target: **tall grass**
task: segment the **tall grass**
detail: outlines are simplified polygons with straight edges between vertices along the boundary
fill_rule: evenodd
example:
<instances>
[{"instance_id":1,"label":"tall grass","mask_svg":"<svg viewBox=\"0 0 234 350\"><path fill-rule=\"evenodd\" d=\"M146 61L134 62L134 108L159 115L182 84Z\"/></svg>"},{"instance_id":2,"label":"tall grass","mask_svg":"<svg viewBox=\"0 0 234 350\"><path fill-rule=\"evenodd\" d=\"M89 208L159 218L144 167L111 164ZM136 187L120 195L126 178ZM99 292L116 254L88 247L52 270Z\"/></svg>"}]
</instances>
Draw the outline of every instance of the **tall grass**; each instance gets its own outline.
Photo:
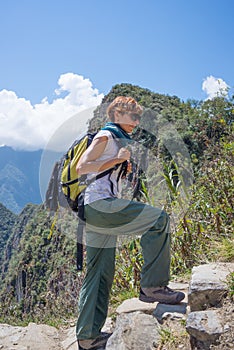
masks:
<instances>
[{"instance_id":1,"label":"tall grass","mask_svg":"<svg viewBox=\"0 0 234 350\"><path fill-rule=\"evenodd\" d=\"M189 202L184 212L183 200L180 195L183 190L183 183L180 181L175 184L173 177L174 164L169 163L164 170L164 179L167 185L168 194L163 207L172 215L174 209L180 208L180 215L179 219L172 229L171 236L171 274L175 276L179 274L186 274L195 265L219 260L233 262L234 260L234 229L233 225L234 221L234 188L233 184L234 176L233 160L234 150L234 142L230 141L220 142L217 148L213 147L212 154L207 152L204 157L204 162L197 175L195 183L191 187ZM140 248L139 238L124 244L118 252L116 260L115 288L114 292L120 292L124 289L132 290L133 294L139 287L140 276L140 272L143 260ZM143 184L142 188L145 201L152 203L148 189Z\"/></svg>"}]
</instances>

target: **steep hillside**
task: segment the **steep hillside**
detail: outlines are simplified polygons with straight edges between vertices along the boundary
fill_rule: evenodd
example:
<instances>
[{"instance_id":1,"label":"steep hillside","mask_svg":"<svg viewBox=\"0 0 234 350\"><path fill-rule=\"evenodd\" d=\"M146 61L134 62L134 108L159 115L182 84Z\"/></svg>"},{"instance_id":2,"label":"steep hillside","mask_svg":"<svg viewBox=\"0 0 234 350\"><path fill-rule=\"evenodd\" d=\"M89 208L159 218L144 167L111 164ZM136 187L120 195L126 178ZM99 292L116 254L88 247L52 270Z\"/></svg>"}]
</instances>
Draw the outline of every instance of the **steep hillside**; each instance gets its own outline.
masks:
<instances>
[{"instance_id":1,"label":"steep hillside","mask_svg":"<svg viewBox=\"0 0 234 350\"><path fill-rule=\"evenodd\" d=\"M44 210L43 206L27 205L19 216L12 233L8 241L5 251L1 279L2 281L0 289L0 303L2 311L3 320L10 323L17 316L19 322L28 318L35 320L40 319L46 320L54 316L59 319L70 310L75 314L77 309L77 299L78 293L81 283L81 276L77 274L76 267L76 229L77 221L68 213L61 213L51 232L52 222L47 211Z\"/></svg>"},{"instance_id":2,"label":"steep hillside","mask_svg":"<svg viewBox=\"0 0 234 350\"><path fill-rule=\"evenodd\" d=\"M0 202L4 204L9 209L15 213L19 213L27 203L41 203L41 199L39 187L39 170L41 155L42 151L37 151L31 152L15 150L9 147L0 147Z\"/></svg>"},{"instance_id":3,"label":"steep hillside","mask_svg":"<svg viewBox=\"0 0 234 350\"><path fill-rule=\"evenodd\" d=\"M3 256L4 250L6 246L7 242L8 239L11 233L16 220L17 216L6 208L5 206L0 203L0 271L1 271Z\"/></svg>"}]
</instances>

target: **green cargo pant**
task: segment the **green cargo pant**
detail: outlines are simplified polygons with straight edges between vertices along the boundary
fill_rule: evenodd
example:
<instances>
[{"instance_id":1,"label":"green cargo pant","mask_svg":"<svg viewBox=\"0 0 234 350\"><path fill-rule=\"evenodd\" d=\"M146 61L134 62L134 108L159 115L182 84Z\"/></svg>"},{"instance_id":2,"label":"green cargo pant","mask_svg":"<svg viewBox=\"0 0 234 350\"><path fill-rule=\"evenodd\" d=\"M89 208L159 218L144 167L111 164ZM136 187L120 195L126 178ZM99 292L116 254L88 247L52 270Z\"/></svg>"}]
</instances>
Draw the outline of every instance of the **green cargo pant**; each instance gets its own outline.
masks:
<instances>
[{"instance_id":1,"label":"green cargo pant","mask_svg":"<svg viewBox=\"0 0 234 350\"><path fill-rule=\"evenodd\" d=\"M114 276L116 239L118 234L123 235L141 235L141 244L144 263L141 273L141 287L149 287L164 286L168 284L169 279L170 259L170 244L169 217L163 210L138 202L109 198L111 199L100 200L85 206L86 228L86 253L87 269L80 294L79 303L79 313L76 331L77 339L90 339L95 338L99 335L107 317L109 296Z\"/></svg>"}]
</instances>

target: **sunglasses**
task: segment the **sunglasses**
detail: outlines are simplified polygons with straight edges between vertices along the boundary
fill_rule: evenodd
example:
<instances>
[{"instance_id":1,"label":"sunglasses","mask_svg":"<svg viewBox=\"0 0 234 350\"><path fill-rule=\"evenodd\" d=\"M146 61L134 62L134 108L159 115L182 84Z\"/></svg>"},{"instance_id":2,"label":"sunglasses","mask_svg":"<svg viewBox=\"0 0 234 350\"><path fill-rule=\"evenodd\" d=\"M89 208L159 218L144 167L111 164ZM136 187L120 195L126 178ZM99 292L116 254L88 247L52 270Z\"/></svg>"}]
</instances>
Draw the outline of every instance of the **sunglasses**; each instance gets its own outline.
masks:
<instances>
[{"instance_id":1,"label":"sunglasses","mask_svg":"<svg viewBox=\"0 0 234 350\"><path fill-rule=\"evenodd\" d=\"M134 121L140 121L141 120L141 116L139 114L133 113L135 114L129 114L131 119Z\"/></svg>"}]
</instances>

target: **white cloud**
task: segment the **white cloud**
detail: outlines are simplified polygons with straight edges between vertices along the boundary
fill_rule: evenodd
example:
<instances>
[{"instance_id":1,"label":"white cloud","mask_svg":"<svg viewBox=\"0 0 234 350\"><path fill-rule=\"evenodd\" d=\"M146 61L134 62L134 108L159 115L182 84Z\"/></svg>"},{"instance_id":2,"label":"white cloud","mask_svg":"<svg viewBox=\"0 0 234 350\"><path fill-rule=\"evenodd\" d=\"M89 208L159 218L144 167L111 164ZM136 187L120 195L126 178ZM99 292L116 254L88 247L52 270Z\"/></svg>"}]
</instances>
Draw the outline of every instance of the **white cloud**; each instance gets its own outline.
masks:
<instances>
[{"instance_id":1,"label":"white cloud","mask_svg":"<svg viewBox=\"0 0 234 350\"><path fill-rule=\"evenodd\" d=\"M228 90L229 86L227 84L224 80L220 78L216 78L212 76L209 76L203 81L202 86L202 90L208 95L207 98L207 99L211 99L220 96L224 96L224 97L228 95Z\"/></svg>"},{"instance_id":2,"label":"white cloud","mask_svg":"<svg viewBox=\"0 0 234 350\"><path fill-rule=\"evenodd\" d=\"M50 104L46 97L38 104L32 105L31 102L24 98L20 98L12 91L5 90L0 91L0 144L4 144L16 148L28 150L35 150L40 148L44 148L54 133L63 123L76 114L84 110L99 105L104 95L99 93L97 89L93 88L91 81L79 75L71 73L61 75L58 81L59 88L55 92L57 96ZM82 126L88 120L79 120L79 115L77 121ZM67 93L65 97L60 97L63 92Z\"/></svg>"}]
</instances>

